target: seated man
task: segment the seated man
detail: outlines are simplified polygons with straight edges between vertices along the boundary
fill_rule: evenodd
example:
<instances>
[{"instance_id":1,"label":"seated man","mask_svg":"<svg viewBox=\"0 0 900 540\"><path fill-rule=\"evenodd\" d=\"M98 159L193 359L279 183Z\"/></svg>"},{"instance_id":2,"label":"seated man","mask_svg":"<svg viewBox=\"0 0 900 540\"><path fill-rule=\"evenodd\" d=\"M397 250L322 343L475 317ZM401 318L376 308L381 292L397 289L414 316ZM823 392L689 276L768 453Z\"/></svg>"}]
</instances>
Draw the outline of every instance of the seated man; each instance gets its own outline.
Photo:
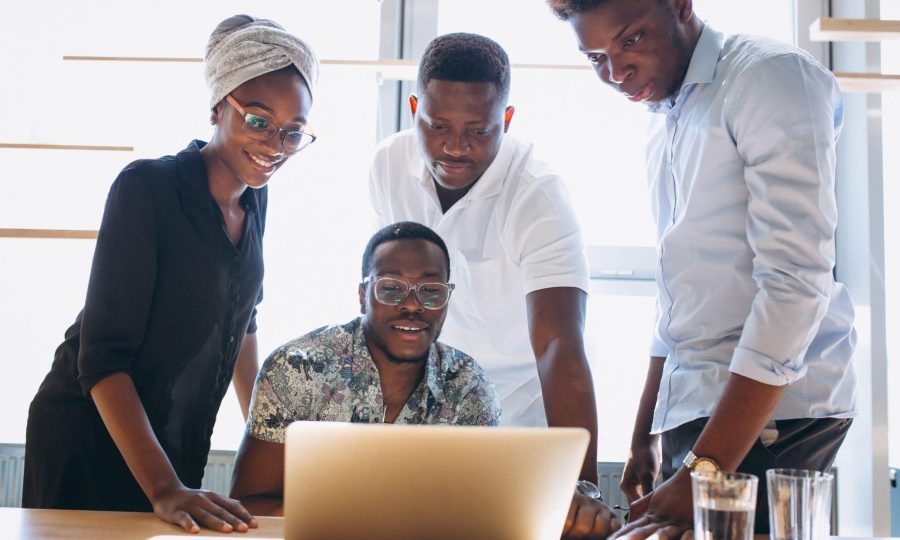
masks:
<instances>
[{"instance_id":1,"label":"seated man","mask_svg":"<svg viewBox=\"0 0 900 540\"><path fill-rule=\"evenodd\" d=\"M501 410L495 390L472 357L436 341L441 331L453 285L448 283L450 263L446 245L434 231L418 223L402 222L381 229L370 239L363 256L359 299L362 316L344 325L323 327L278 348L263 364L254 388L247 430L237 455L231 496L240 500L252 514L281 515L282 509L285 428L293 421L304 420L379 423L498 425Z\"/></svg>"}]
</instances>

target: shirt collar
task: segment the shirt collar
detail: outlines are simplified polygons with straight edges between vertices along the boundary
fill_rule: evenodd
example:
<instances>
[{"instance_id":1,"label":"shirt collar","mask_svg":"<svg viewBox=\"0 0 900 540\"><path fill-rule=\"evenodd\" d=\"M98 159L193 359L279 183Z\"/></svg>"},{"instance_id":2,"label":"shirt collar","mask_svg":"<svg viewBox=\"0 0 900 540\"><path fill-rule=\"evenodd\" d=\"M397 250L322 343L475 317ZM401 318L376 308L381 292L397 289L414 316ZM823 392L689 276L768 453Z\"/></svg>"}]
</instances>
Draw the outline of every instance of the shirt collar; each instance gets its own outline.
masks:
<instances>
[{"instance_id":1,"label":"shirt collar","mask_svg":"<svg viewBox=\"0 0 900 540\"><path fill-rule=\"evenodd\" d=\"M662 101L648 105L648 109L652 112L665 114L672 110L677 102L689 93L691 87L698 84L704 84L712 82L715 78L716 70L724 45L724 34L715 30L705 23L691 57L686 74L679 90L676 94Z\"/></svg>"},{"instance_id":2,"label":"shirt collar","mask_svg":"<svg viewBox=\"0 0 900 540\"><path fill-rule=\"evenodd\" d=\"M509 135L503 134L499 151L491 164L460 202L468 200L485 199L498 195L501 191L511 163L514 150L514 144L508 140ZM408 172L412 177L416 178L425 190L432 195L434 200L438 201L434 181L423 160L417 141L417 151L415 157L410 160Z\"/></svg>"},{"instance_id":3,"label":"shirt collar","mask_svg":"<svg viewBox=\"0 0 900 540\"><path fill-rule=\"evenodd\" d=\"M427 388L437 402L444 402L446 398L444 394L444 362L442 362L441 354L437 346L433 343L429 349L429 354L426 362L424 378ZM355 328L353 334L353 348L356 353L352 355L351 361L361 361L377 372L374 362L371 357L363 330L362 317L357 317L354 322Z\"/></svg>"},{"instance_id":4,"label":"shirt collar","mask_svg":"<svg viewBox=\"0 0 900 540\"><path fill-rule=\"evenodd\" d=\"M211 208L215 203L209 190L208 177L205 161L200 151L207 143L201 140L192 140L187 147L175 156L180 196L182 207L186 212ZM241 196L241 204L245 209L254 213L258 213L258 202L252 188L247 188Z\"/></svg>"}]
</instances>

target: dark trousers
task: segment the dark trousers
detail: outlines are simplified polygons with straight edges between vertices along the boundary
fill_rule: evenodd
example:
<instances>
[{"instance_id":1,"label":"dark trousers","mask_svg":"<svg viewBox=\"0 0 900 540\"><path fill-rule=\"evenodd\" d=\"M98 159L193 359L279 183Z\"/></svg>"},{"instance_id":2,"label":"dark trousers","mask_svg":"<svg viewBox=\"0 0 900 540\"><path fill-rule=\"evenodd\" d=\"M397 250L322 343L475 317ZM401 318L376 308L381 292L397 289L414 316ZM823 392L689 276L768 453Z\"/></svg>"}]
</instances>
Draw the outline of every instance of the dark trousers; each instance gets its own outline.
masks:
<instances>
[{"instance_id":1,"label":"dark trousers","mask_svg":"<svg viewBox=\"0 0 900 540\"><path fill-rule=\"evenodd\" d=\"M767 492L765 471L774 468L790 468L829 471L836 455L850 427L852 420L848 418L826 418L822 419L797 419L776 421L778 436L772 444L764 446L758 437L748 454L738 468L738 472L753 474L759 478L755 519L755 534L768 534L769 530ZM686 453L691 450L709 418L701 418L662 433L662 461L661 472L665 481L681 467Z\"/></svg>"}]
</instances>

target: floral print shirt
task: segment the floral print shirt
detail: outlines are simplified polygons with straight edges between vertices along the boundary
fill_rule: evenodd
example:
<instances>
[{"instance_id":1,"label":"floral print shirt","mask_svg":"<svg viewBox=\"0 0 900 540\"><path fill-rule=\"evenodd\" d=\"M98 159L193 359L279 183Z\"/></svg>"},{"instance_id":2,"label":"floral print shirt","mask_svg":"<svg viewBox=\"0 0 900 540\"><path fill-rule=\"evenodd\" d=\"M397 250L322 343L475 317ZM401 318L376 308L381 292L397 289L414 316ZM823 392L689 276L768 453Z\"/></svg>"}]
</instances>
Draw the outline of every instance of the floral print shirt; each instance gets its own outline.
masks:
<instances>
[{"instance_id":1,"label":"floral print shirt","mask_svg":"<svg viewBox=\"0 0 900 540\"><path fill-rule=\"evenodd\" d=\"M384 407L379 375L366 344L361 317L343 325L323 327L284 345L272 353L264 363L256 381L247 430L249 437L284 444L286 427L293 421L303 420L378 423L383 421ZM498 425L501 413L499 402L494 386L486 378L481 368L472 358L458 350L437 342L431 346L422 381L414 391L394 423L412 424Z\"/></svg>"}]
</instances>

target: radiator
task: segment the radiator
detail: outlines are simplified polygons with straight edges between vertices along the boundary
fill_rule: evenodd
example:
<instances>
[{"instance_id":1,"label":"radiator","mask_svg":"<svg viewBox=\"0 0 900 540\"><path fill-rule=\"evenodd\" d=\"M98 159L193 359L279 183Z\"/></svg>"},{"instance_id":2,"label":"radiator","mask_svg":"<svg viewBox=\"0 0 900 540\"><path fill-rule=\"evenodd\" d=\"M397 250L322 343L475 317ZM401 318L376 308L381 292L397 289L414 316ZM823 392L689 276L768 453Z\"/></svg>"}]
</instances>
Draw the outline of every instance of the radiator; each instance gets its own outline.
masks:
<instances>
[{"instance_id":1,"label":"radiator","mask_svg":"<svg viewBox=\"0 0 900 540\"><path fill-rule=\"evenodd\" d=\"M21 505L24 468L24 445L18 444L0 444L0 507L20 507Z\"/></svg>"}]
</instances>

